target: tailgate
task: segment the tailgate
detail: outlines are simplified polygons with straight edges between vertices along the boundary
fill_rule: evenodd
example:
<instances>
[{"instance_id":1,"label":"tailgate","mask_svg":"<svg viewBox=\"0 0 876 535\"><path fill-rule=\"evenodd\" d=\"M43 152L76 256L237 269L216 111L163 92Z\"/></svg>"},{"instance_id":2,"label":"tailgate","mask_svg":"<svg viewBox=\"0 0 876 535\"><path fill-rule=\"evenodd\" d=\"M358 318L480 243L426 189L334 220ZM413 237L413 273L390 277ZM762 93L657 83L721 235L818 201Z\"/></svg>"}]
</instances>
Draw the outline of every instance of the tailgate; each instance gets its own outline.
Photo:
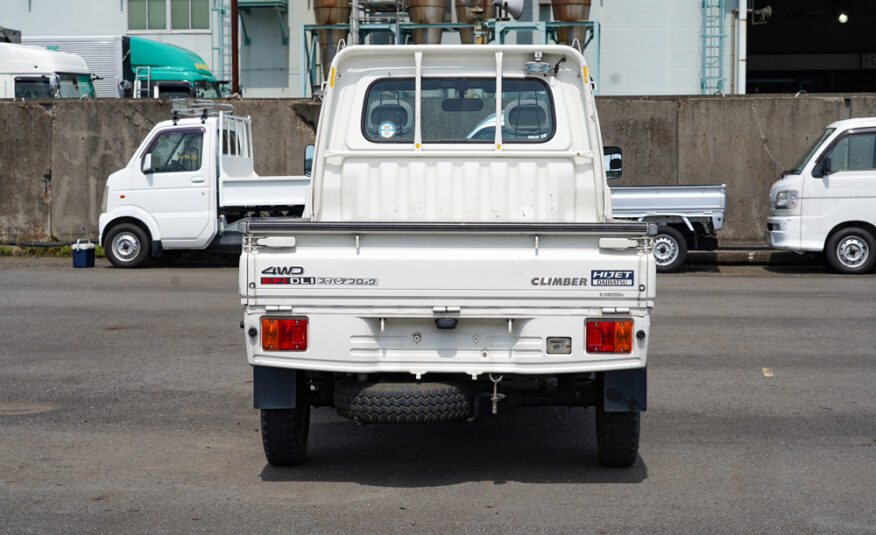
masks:
<instances>
[{"instance_id":1,"label":"tailgate","mask_svg":"<svg viewBox=\"0 0 876 535\"><path fill-rule=\"evenodd\" d=\"M650 307L654 294L648 235L655 226L641 223L567 224L443 224L321 223L274 221L255 221L250 224L241 265L241 296L244 304L257 305L287 304L292 300L297 305L431 307L578 307L611 301L617 306Z\"/></svg>"},{"instance_id":2,"label":"tailgate","mask_svg":"<svg viewBox=\"0 0 876 535\"><path fill-rule=\"evenodd\" d=\"M432 372L463 373L475 376L485 373L551 374L645 367L650 309L653 305L656 273L649 235L657 228L646 223L574 224L369 224L253 221L245 238L240 268L241 303L246 305L247 353L250 364L346 373L405 372L420 376ZM630 353L592 353L584 347L584 322L588 319L632 319L637 336ZM290 317L307 321L306 351L265 351L258 332L263 317ZM560 354L548 354L551 337L566 337L572 349ZM448 331L437 324L441 318L453 322Z\"/></svg>"}]
</instances>

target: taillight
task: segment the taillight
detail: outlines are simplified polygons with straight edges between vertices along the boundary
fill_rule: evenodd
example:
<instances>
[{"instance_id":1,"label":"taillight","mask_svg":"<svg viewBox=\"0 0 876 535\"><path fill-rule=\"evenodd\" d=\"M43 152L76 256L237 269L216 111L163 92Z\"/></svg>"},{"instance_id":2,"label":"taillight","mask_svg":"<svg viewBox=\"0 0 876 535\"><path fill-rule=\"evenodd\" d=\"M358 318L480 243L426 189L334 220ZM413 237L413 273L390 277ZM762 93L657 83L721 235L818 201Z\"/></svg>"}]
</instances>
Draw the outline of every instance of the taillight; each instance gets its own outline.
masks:
<instances>
[{"instance_id":1,"label":"taillight","mask_svg":"<svg viewBox=\"0 0 876 535\"><path fill-rule=\"evenodd\" d=\"M586 325L586 351L593 353L630 353L632 346L633 321L629 319L610 320L587 320Z\"/></svg>"},{"instance_id":2,"label":"taillight","mask_svg":"<svg viewBox=\"0 0 876 535\"><path fill-rule=\"evenodd\" d=\"M261 319L262 343L262 349L268 351L286 350L289 351L302 351L307 349L307 326L308 322L307 318L279 318L265 317Z\"/></svg>"}]
</instances>

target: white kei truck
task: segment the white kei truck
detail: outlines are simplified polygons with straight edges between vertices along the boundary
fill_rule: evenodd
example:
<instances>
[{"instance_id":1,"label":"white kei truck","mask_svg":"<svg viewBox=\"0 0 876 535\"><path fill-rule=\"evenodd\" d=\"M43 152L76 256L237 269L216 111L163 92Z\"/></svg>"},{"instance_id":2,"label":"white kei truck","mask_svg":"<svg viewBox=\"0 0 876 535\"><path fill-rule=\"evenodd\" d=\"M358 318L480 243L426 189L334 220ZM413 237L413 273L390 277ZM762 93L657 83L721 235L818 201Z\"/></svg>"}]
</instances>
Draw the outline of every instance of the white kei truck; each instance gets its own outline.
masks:
<instances>
[{"instance_id":1,"label":"white kei truck","mask_svg":"<svg viewBox=\"0 0 876 535\"><path fill-rule=\"evenodd\" d=\"M301 464L307 453L311 406L327 406L360 424L469 421L524 406L594 407L598 462L607 466L628 467L637 460L641 411L645 411L647 350L657 274L652 247L655 223L612 220L600 128L585 58L574 48L556 45L377 45L341 49L331 65L316 135L311 184L302 218L268 219L246 223L239 269L239 285L247 359L254 369L254 407L260 410L263 444L267 462L280 466ZM470 139L467 134L490 114L505 117L504 124L488 139Z\"/></svg>"},{"instance_id":2,"label":"white kei truck","mask_svg":"<svg viewBox=\"0 0 876 535\"><path fill-rule=\"evenodd\" d=\"M876 264L876 117L843 120L831 123L804 153L792 169L784 171L780 179L771 186L769 197L770 214L767 220L766 241L771 247L799 252L823 252L831 268L840 273L857 274L870 272Z\"/></svg>"},{"instance_id":3,"label":"white kei truck","mask_svg":"<svg viewBox=\"0 0 876 535\"><path fill-rule=\"evenodd\" d=\"M126 166L107 178L99 221L99 239L112 265L124 268L140 267L151 258L160 261L171 260L184 250L210 250L239 253L241 246L240 224L253 218L301 215L309 178L304 176L260 176L254 171L251 119L232 115L231 104L218 104L208 100L181 99L172 101L173 119L158 123L144 139Z\"/></svg>"}]
</instances>

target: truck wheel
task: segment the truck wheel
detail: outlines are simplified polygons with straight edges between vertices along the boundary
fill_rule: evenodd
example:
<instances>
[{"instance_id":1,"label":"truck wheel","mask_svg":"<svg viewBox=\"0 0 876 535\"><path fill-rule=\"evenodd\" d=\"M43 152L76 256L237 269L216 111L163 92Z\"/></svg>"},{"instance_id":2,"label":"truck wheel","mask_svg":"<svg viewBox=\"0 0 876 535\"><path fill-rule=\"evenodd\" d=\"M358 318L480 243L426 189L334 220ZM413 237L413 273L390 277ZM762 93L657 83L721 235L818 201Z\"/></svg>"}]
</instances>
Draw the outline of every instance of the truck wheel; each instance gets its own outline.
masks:
<instances>
[{"instance_id":1,"label":"truck wheel","mask_svg":"<svg viewBox=\"0 0 876 535\"><path fill-rule=\"evenodd\" d=\"M638 457L638 451L640 424L640 412L606 412L600 407L596 407L596 424L597 456L600 464L609 467L627 467L632 465Z\"/></svg>"},{"instance_id":2,"label":"truck wheel","mask_svg":"<svg viewBox=\"0 0 876 535\"><path fill-rule=\"evenodd\" d=\"M310 419L310 404L304 404L294 409L261 409L261 431L265 456L269 464L276 466L294 466L300 464L305 458L308 440Z\"/></svg>"},{"instance_id":3,"label":"truck wheel","mask_svg":"<svg viewBox=\"0 0 876 535\"><path fill-rule=\"evenodd\" d=\"M836 232L828 241L825 251L828 262L833 269L839 273L854 274L864 273L870 270L876 261L876 245L872 233L857 227L849 227Z\"/></svg>"},{"instance_id":4,"label":"truck wheel","mask_svg":"<svg viewBox=\"0 0 876 535\"><path fill-rule=\"evenodd\" d=\"M108 259L115 266L121 268L134 268L141 267L149 257L149 242L146 234L139 226L129 223L122 223L112 228L107 235L105 251Z\"/></svg>"},{"instance_id":5,"label":"truck wheel","mask_svg":"<svg viewBox=\"0 0 876 535\"><path fill-rule=\"evenodd\" d=\"M686 242L681 232L671 227L666 227L662 226L658 228L658 232L654 239L654 254L658 273L671 273L677 271L686 259L687 253L687 247Z\"/></svg>"},{"instance_id":6,"label":"truck wheel","mask_svg":"<svg viewBox=\"0 0 876 535\"><path fill-rule=\"evenodd\" d=\"M367 383L355 381L341 381L334 386L334 404L338 413L342 416L353 419L360 423L420 423L443 422L458 420L468 417L471 412L471 405L465 392L457 385L442 383L385 382L375 383Z\"/></svg>"}]
</instances>

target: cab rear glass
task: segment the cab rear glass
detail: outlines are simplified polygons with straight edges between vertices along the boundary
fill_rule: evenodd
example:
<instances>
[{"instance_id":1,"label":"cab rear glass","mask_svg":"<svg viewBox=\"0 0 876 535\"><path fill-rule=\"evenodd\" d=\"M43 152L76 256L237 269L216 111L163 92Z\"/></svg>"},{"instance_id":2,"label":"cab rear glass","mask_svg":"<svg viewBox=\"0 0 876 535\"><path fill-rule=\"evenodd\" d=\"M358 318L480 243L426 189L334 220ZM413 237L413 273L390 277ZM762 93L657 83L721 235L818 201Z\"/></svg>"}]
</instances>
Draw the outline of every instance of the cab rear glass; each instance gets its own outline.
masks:
<instances>
[{"instance_id":1,"label":"cab rear glass","mask_svg":"<svg viewBox=\"0 0 876 535\"><path fill-rule=\"evenodd\" d=\"M421 135L424 143L491 143L495 140L496 118L496 78L423 78L421 90ZM552 138L555 131L555 115L552 97L548 85L541 80L532 78L516 79L502 79L500 123L504 143L542 143ZM362 133L370 141L384 143L410 143L414 141L415 79L381 79L371 84L366 95L362 116Z\"/></svg>"}]
</instances>

